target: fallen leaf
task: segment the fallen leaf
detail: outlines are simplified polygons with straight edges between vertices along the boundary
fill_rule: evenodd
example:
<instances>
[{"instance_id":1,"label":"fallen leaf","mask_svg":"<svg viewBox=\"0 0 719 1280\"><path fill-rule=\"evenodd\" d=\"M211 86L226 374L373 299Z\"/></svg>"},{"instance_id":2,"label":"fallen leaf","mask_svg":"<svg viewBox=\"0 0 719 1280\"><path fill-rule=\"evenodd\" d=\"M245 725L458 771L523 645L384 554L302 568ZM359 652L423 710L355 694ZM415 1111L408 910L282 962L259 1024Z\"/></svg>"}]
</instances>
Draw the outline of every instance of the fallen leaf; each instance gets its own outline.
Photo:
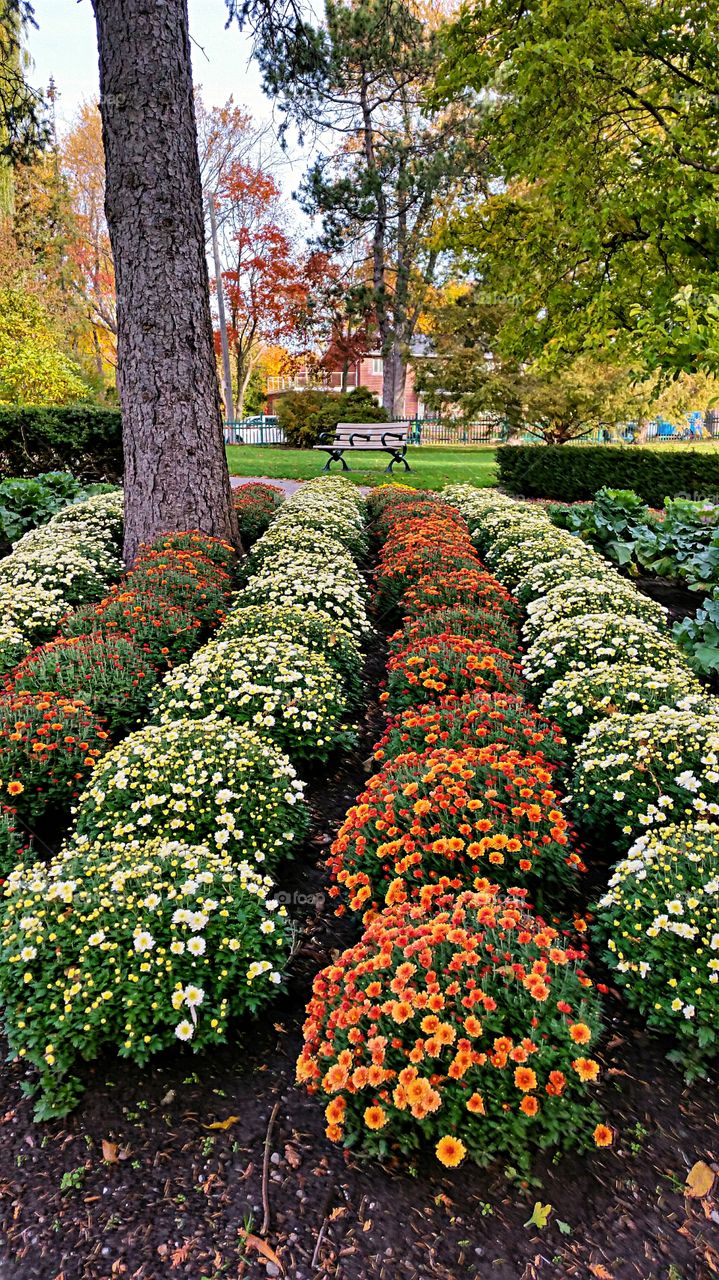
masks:
<instances>
[{"instance_id":1,"label":"fallen leaf","mask_svg":"<svg viewBox=\"0 0 719 1280\"><path fill-rule=\"evenodd\" d=\"M368 1218L363 1224L363 1232L367 1232L371 1229L372 1225L372 1220Z\"/></svg>"},{"instance_id":2,"label":"fallen leaf","mask_svg":"<svg viewBox=\"0 0 719 1280\"><path fill-rule=\"evenodd\" d=\"M102 1152L103 1158L106 1162L111 1164L117 1162L119 1157L119 1150L118 1145L109 1141L110 1140L102 1139Z\"/></svg>"},{"instance_id":3,"label":"fallen leaf","mask_svg":"<svg viewBox=\"0 0 719 1280\"><path fill-rule=\"evenodd\" d=\"M187 1260L190 1249L189 1243L185 1243L185 1244L177 1248L172 1252L171 1259L171 1265L173 1268L181 1265Z\"/></svg>"},{"instance_id":4,"label":"fallen leaf","mask_svg":"<svg viewBox=\"0 0 719 1280\"><path fill-rule=\"evenodd\" d=\"M697 1161L689 1172L686 1182L686 1195L690 1198L703 1198L710 1193L715 1181L715 1172L703 1161Z\"/></svg>"},{"instance_id":5,"label":"fallen leaf","mask_svg":"<svg viewBox=\"0 0 719 1280\"><path fill-rule=\"evenodd\" d=\"M244 1240L247 1247L254 1249L263 1257L278 1267L283 1275L284 1273L284 1268L278 1256L270 1246L265 1241L243 1228L239 1228L239 1234Z\"/></svg>"},{"instance_id":6,"label":"fallen leaf","mask_svg":"<svg viewBox=\"0 0 719 1280\"><path fill-rule=\"evenodd\" d=\"M601 1264L590 1264L589 1270L593 1276L597 1277L597 1280L613 1280L612 1274Z\"/></svg>"},{"instance_id":7,"label":"fallen leaf","mask_svg":"<svg viewBox=\"0 0 719 1280\"><path fill-rule=\"evenodd\" d=\"M231 1115L222 1121L217 1121L203 1127L209 1130L217 1130L226 1131L239 1121L240 1117L237 1115Z\"/></svg>"},{"instance_id":8,"label":"fallen leaf","mask_svg":"<svg viewBox=\"0 0 719 1280\"><path fill-rule=\"evenodd\" d=\"M524 1227L535 1226L540 1230L546 1227L548 1221L552 1211L552 1204L543 1205L539 1202L535 1202L533 1212L529 1220L524 1223Z\"/></svg>"},{"instance_id":9,"label":"fallen leaf","mask_svg":"<svg viewBox=\"0 0 719 1280\"><path fill-rule=\"evenodd\" d=\"M285 1158L290 1166L294 1169L298 1168L301 1164L301 1158L297 1151L291 1145L286 1145L284 1150Z\"/></svg>"}]
</instances>

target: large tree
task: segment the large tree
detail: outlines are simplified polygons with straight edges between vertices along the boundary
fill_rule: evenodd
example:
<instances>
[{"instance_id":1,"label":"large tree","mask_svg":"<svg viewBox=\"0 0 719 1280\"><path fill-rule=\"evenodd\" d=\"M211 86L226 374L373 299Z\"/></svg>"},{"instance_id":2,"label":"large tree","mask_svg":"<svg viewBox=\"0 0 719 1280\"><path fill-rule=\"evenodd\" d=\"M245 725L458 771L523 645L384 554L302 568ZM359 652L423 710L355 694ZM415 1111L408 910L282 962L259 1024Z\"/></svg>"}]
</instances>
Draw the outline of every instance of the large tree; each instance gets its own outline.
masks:
<instances>
[{"instance_id":1,"label":"large tree","mask_svg":"<svg viewBox=\"0 0 719 1280\"><path fill-rule=\"evenodd\" d=\"M439 61L437 31L420 17L412 0L326 0L325 22L316 29L301 26L300 57L295 44L261 56L267 89L277 97L284 112L303 130L319 130L323 149L307 175L301 198L308 213L320 215L324 229L318 245L331 253L365 258L367 300L373 315L376 346L384 358L383 405L393 417L401 415L408 359L426 291L436 274L439 259L437 234L451 204L469 193L482 169L483 148L476 110L463 104L430 118L423 98Z\"/></svg>"},{"instance_id":2,"label":"large tree","mask_svg":"<svg viewBox=\"0 0 719 1280\"><path fill-rule=\"evenodd\" d=\"M165 530L195 527L215 536L234 538L236 531L223 439L220 400L212 332L186 0L161 5L155 0L92 0L97 24L100 71L100 104L106 165L106 211L117 280L118 388L123 417L126 502L126 557L131 558L140 543Z\"/></svg>"},{"instance_id":3,"label":"large tree","mask_svg":"<svg viewBox=\"0 0 719 1280\"><path fill-rule=\"evenodd\" d=\"M510 328L503 336L519 357L558 352L561 359L585 351L628 349L639 368L657 366L671 372L719 368L719 138L716 88L719 71L716 0L536 0L474 0L465 7L446 43L447 58L440 81L444 101L462 100L478 92L485 98L497 180L490 199L477 207L457 232L453 244L467 254L477 275L516 300Z\"/></svg>"}]
</instances>

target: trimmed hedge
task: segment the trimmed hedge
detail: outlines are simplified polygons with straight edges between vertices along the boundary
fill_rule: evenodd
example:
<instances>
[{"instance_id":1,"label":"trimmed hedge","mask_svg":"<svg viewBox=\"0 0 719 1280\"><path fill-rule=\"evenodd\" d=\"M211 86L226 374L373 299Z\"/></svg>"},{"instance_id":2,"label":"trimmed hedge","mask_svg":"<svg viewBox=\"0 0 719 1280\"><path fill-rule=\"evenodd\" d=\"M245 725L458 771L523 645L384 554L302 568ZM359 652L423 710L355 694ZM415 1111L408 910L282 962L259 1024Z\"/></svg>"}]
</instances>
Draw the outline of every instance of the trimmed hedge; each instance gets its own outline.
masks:
<instances>
[{"instance_id":1,"label":"trimmed hedge","mask_svg":"<svg viewBox=\"0 0 719 1280\"><path fill-rule=\"evenodd\" d=\"M511 494L568 501L589 500L602 487L633 489L651 507L663 507L666 497L715 498L719 495L719 452L695 452L689 447L681 451L670 446L653 448L638 446L527 445L501 447L498 451L499 484Z\"/></svg>"},{"instance_id":2,"label":"trimmed hedge","mask_svg":"<svg viewBox=\"0 0 719 1280\"><path fill-rule=\"evenodd\" d=\"M109 480L115 482L121 479L123 468L121 415L119 409L80 404L66 407L16 407L0 409L0 476L33 476L45 471L66 470L82 481Z\"/></svg>"}]
</instances>

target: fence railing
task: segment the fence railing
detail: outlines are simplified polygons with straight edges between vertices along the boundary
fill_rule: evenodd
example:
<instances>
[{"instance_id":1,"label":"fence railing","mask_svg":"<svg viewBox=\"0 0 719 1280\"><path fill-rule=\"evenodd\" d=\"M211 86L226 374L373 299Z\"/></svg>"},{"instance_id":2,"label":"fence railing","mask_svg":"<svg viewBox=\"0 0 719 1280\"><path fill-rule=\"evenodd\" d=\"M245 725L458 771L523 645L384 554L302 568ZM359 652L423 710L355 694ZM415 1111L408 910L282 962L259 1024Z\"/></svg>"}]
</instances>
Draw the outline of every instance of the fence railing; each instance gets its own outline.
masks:
<instances>
[{"instance_id":1,"label":"fence railing","mask_svg":"<svg viewBox=\"0 0 719 1280\"><path fill-rule=\"evenodd\" d=\"M259 415L245 419L230 421L224 424L225 443L232 445L276 445L285 443L285 437L284 430L279 427L277 418L269 415Z\"/></svg>"}]
</instances>

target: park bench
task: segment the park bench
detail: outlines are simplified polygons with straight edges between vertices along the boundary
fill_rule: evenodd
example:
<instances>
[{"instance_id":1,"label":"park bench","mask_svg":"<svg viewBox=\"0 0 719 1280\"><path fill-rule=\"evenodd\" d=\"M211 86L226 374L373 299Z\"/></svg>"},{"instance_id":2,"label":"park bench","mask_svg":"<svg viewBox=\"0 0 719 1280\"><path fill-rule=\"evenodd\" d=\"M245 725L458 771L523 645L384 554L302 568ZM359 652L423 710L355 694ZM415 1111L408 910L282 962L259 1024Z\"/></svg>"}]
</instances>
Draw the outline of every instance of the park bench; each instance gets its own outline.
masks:
<instances>
[{"instance_id":1,"label":"park bench","mask_svg":"<svg viewBox=\"0 0 719 1280\"><path fill-rule=\"evenodd\" d=\"M330 454L322 471L329 471L332 461L341 462L344 471L351 470L344 458L345 452L376 451L385 452L391 455L391 459L385 471L390 474L395 463L402 462L407 472L412 471L405 457L409 440L409 425L401 422L382 423L338 423L331 438L313 447ZM331 436L328 431L324 436Z\"/></svg>"}]
</instances>

